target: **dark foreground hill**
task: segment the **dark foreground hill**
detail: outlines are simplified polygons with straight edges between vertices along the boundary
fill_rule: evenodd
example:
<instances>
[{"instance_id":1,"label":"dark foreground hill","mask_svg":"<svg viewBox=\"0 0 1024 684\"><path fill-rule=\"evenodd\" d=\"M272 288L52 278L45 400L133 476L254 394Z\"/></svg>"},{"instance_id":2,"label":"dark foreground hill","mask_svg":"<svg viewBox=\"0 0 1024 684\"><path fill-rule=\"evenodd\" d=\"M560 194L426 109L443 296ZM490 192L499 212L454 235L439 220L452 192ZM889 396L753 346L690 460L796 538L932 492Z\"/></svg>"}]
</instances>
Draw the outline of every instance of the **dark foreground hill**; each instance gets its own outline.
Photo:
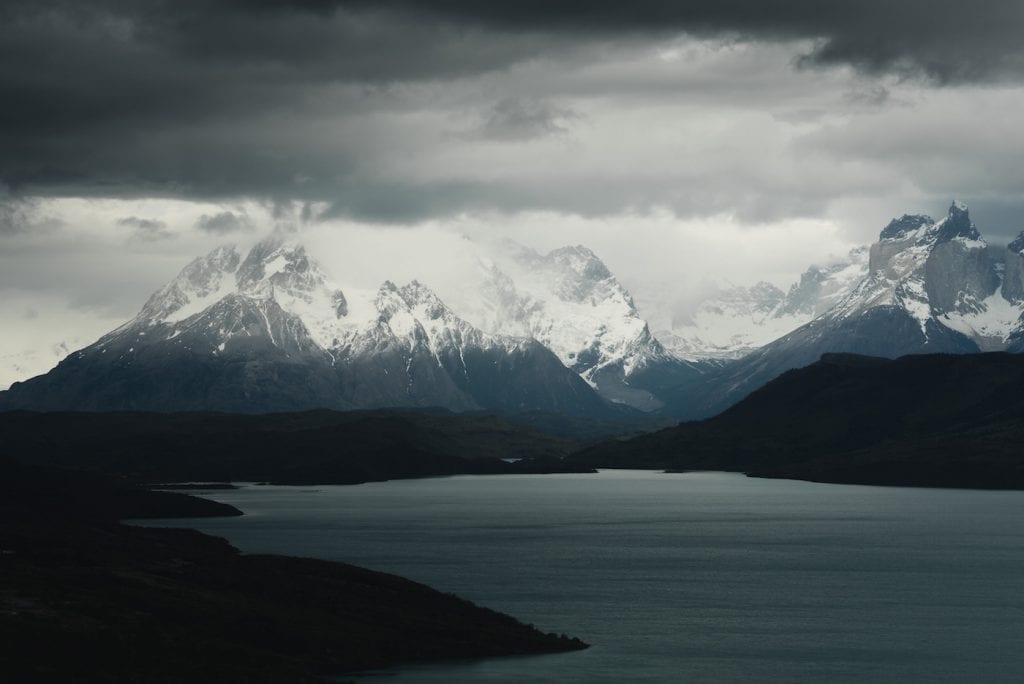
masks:
<instances>
[{"instance_id":1,"label":"dark foreground hill","mask_svg":"<svg viewBox=\"0 0 1024 684\"><path fill-rule=\"evenodd\" d=\"M607 442L569 457L577 465L593 467L630 467L743 471L752 475L844 483L983 488L1024 488L1024 356L1004 353L968 355L917 355L892 360L844 354L827 354L811 366L787 372L716 418L688 423L623 442Z\"/></svg>"},{"instance_id":2,"label":"dark foreground hill","mask_svg":"<svg viewBox=\"0 0 1024 684\"><path fill-rule=\"evenodd\" d=\"M269 555L242 555L225 541L190 530L139 528L116 523L119 516L238 514L231 507L179 494L139 491L95 476L0 464L0 680L14 682L308 682L351 671L433 659L459 659L568 651L586 648L581 641L542 633L509 617L405 579L344 564Z\"/></svg>"},{"instance_id":3,"label":"dark foreground hill","mask_svg":"<svg viewBox=\"0 0 1024 684\"><path fill-rule=\"evenodd\" d=\"M459 415L444 411L408 411L390 410L343 412L320 410L310 412L256 415L213 413L88 413L84 412L42 413L19 411L0 413L0 452L23 463L91 470L145 482L230 481L266 481L284 484L350 484L388 479L463 474L565 471L562 457L578 448L575 441L553 437L487 415ZM521 459L512 464L502 459Z\"/></svg>"}]
</instances>

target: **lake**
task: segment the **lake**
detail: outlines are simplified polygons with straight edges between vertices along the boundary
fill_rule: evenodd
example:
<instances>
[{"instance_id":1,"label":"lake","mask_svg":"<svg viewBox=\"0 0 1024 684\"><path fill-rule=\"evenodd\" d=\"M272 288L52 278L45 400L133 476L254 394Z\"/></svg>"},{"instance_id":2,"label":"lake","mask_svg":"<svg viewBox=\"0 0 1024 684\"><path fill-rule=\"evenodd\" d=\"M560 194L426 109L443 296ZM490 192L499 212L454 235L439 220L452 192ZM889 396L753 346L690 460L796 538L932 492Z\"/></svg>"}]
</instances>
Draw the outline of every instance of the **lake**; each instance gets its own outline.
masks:
<instances>
[{"instance_id":1,"label":"lake","mask_svg":"<svg viewBox=\"0 0 1024 684\"><path fill-rule=\"evenodd\" d=\"M245 552L269 552L336 560L402 575L510 614L543 629L578 636L593 646L579 653L404 668L355 679L369 682L878 681L1024 681L1024 493L828 485L718 473L668 474L650 471L604 471L592 475L470 476L338 486L298 487L253 486L203 495L242 508L245 517L177 522L226 538Z\"/></svg>"}]
</instances>

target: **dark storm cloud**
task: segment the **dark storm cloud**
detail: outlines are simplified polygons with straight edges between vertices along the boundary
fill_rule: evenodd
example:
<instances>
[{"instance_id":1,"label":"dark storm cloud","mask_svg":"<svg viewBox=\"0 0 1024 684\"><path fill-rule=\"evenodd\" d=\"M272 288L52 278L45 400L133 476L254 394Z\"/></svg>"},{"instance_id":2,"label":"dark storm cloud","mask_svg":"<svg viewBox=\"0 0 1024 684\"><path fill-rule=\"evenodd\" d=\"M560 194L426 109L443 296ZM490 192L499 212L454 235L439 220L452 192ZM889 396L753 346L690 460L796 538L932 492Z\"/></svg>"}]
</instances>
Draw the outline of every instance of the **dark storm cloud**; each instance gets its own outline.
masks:
<instances>
[{"instance_id":1,"label":"dark storm cloud","mask_svg":"<svg viewBox=\"0 0 1024 684\"><path fill-rule=\"evenodd\" d=\"M257 197L275 202L323 201L332 205L331 213L389 220L410 220L478 208L554 208L544 187L477 192L472 181L444 179L412 182L381 177L374 162L397 145L384 122L367 131L348 127L372 98L383 99L406 83L437 84L503 69L541 56L572 65L593 57L586 46L666 38L680 34L759 41L811 39L814 46L797 60L805 66L848 64L863 72L921 75L937 83L1012 80L1024 78L1024 3L1014 0L974 2L967 11L958 3L919 0L846 2L735 0L600 2L417 2L397 0L306 2L167 0L11 1L0 4L0 180L21 195L167 196L193 198ZM525 141L563 131L574 113L554 103L511 95L465 105L485 114L480 132L488 140ZM597 202L621 209L631 198L612 195Z\"/></svg>"},{"instance_id":2,"label":"dark storm cloud","mask_svg":"<svg viewBox=\"0 0 1024 684\"><path fill-rule=\"evenodd\" d=\"M251 230L252 226L246 216L228 211L226 211L211 215L203 214L196 222L196 228L203 232L218 235L222 235L245 230Z\"/></svg>"},{"instance_id":3,"label":"dark storm cloud","mask_svg":"<svg viewBox=\"0 0 1024 684\"><path fill-rule=\"evenodd\" d=\"M941 82L1024 78L1024 46L1019 39L1024 25L1024 5L1017 0L981 0L968 5L950 0L868 0L829 2L818 0L785 0L777 3L760 0L653 0L576 2L572 1L522 0L518 2L479 2L472 0L368 0L342 3L347 6L397 7L443 17L454 22L474 22L498 31L549 31L564 35L685 32L697 35L732 35L760 40L817 39L817 46L801 60L807 64L847 64L872 73L891 71L907 73L920 72Z\"/></svg>"},{"instance_id":4,"label":"dark storm cloud","mask_svg":"<svg viewBox=\"0 0 1024 684\"><path fill-rule=\"evenodd\" d=\"M21 194L70 194L215 197L246 195L287 198L322 196L349 163L319 146L302 128L325 108L342 117L359 108L358 93L338 103L323 88L342 83L375 90L396 82L450 78L503 66L545 49L530 36L494 41L476 31L415 16L381 11L352 13L320 3L307 4L179 1L97 2L8 2L0 7L0 150L0 180Z\"/></svg>"},{"instance_id":5,"label":"dark storm cloud","mask_svg":"<svg viewBox=\"0 0 1024 684\"><path fill-rule=\"evenodd\" d=\"M141 218L134 216L128 216L117 221L118 225L130 228L133 231L130 239L134 241L150 242L172 238L173 234L167 228L167 224L161 220Z\"/></svg>"}]
</instances>

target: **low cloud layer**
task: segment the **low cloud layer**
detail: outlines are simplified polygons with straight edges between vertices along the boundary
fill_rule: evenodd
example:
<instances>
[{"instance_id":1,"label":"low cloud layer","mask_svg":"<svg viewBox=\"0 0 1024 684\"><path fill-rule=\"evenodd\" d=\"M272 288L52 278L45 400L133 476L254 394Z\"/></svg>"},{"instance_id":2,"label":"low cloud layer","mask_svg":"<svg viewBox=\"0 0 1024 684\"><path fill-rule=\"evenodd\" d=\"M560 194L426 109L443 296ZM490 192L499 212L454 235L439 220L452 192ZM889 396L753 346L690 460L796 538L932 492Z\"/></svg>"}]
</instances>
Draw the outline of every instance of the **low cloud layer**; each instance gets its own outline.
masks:
<instances>
[{"instance_id":1,"label":"low cloud layer","mask_svg":"<svg viewBox=\"0 0 1024 684\"><path fill-rule=\"evenodd\" d=\"M252 230L252 225L247 216L229 211L223 211L215 214L203 214L195 223L196 228L203 232L214 235L223 236L242 231Z\"/></svg>"},{"instance_id":2,"label":"low cloud layer","mask_svg":"<svg viewBox=\"0 0 1024 684\"><path fill-rule=\"evenodd\" d=\"M130 240L146 242L151 242L169 239L174 236L167 229L167 225L164 221L157 219L142 218L135 216L129 216L118 220L117 225L131 230Z\"/></svg>"}]
</instances>

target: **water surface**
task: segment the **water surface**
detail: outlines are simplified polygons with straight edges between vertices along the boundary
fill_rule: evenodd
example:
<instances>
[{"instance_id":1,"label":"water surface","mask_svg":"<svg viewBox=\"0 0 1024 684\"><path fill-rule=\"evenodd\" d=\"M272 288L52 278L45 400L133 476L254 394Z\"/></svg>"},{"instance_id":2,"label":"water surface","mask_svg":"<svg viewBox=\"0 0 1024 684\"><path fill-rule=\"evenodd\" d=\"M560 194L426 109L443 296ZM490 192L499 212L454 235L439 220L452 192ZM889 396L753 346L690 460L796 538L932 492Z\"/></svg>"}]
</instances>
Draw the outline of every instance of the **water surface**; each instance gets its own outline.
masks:
<instances>
[{"instance_id":1,"label":"water surface","mask_svg":"<svg viewBox=\"0 0 1024 684\"><path fill-rule=\"evenodd\" d=\"M595 475L470 476L331 487L248 487L208 495L244 510L245 517L181 522L226 538L246 552L271 552L343 561L405 576L513 615L544 629L578 636L594 646L581 653L407 668L366 678L366 682L679 681L1024 681L1024 493L847 486L758 479L723 473L666 474L648 471L605 471Z\"/></svg>"}]
</instances>

